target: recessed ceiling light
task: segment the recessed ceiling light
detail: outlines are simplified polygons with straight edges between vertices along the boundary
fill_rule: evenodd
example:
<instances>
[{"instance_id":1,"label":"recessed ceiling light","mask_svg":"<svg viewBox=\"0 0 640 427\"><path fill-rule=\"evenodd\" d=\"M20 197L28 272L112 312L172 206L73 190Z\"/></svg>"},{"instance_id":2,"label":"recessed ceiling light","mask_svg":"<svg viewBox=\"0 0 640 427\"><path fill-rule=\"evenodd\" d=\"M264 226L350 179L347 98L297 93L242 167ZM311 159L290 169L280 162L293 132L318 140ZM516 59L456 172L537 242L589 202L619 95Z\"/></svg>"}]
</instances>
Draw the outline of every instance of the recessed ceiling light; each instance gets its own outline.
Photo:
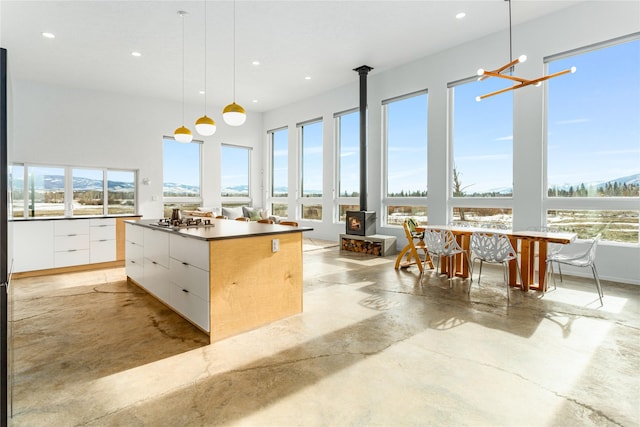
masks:
<instances>
[{"instance_id":1,"label":"recessed ceiling light","mask_svg":"<svg viewBox=\"0 0 640 427\"><path fill-rule=\"evenodd\" d=\"M252 65L256 66L260 65L260 61L254 60L253 62L252 60Z\"/></svg>"},{"instance_id":2,"label":"recessed ceiling light","mask_svg":"<svg viewBox=\"0 0 640 427\"><path fill-rule=\"evenodd\" d=\"M204 90L200 90L199 93L199 94L204 95L206 92Z\"/></svg>"},{"instance_id":3,"label":"recessed ceiling light","mask_svg":"<svg viewBox=\"0 0 640 427\"><path fill-rule=\"evenodd\" d=\"M258 101L259 100L255 99L251 101L254 103L258 103Z\"/></svg>"},{"instance_id":4,"label":"recessed ceiling light","mask_svg":"<svg viewBox=\"0 0 640 427\"><path fill-rule=\"evenodd\" d=\"M305 80L311 80L311 76L307 76L306 75Z\"/></svg>"},{"instance_id":5,"label":"recessed ceiling light","mask_svg":"<svg viewBox=\"0 0 640 427\"><path fill-rule=\"evenodd\" d=\"M465 17L466 15L466 13L464 12L460 12L455 15L456 19L461 19Z\"/></svg>"},{"instance_id":6,"label":"recessed ceiling light","mask_svg":"<svg viewBox=\"0 0 640 427\"><path fill-rule=\"evenodd\" d=\"M130 53L132 54L131 55L135 57L140 57L143 55L140 52L134 51Z\"/></svg>"},{"instance_id":7,"label":"recessed ceiling light","mask_svg":"<svg viewBox=\"0 0 640 427\"><path fill-rule=\"evenodd\" d=\"M55 36L53 33L45 32L43 32L41 33L43 37L52 39L56 37Z\"/></svg>"}]
</instances>

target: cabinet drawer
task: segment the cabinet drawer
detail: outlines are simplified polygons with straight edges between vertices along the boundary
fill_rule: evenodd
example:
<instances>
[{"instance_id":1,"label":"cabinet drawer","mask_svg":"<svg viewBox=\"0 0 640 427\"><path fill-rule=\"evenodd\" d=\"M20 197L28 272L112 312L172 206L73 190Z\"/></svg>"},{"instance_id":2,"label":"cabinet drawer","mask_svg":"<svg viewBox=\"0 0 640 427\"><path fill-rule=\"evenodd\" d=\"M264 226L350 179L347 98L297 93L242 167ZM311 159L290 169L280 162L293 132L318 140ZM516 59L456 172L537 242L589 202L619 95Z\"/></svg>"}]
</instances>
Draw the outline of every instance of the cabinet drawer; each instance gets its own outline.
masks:
<instances>
[{"instance_id":1,"label":"cabinet drawer","mask_svg":"<svg viewBox=\"0 0 640 427\"><path fill-rule=\"evenodd\" d=\"M209 272L205 271L194 266L171 258L170 261L169 278L171 282L180 288L185 290L207 300L209 299Z\"/></svg>"},{"instance_id":2,"label":"cabinet drawer","mask_svg":"<svg viewBox=\"0 0 640 427\"><path fill-rule=\"evenodd\" d=\"M90 221L90 227L94 227L111 226L115 227L116 223L116 219L114 218L92 218L88 221Z\"/></svg>"},{"instance_id":3,"label":"cabinet drawer","mask_svg":"<svg viewBox=\"0 0 640 427\"><path fill-rule=\"evenodd\" d=\"M90 260L89 249L84 249L80 250L76 250L60 251L55 252L54 257L54 267L64 267L78 265L82 265L89 264Z\"/></svg>"},{"instance_id":4,"label":"cabinet drawer","mask_svg":"<svg viewBox=\"0 0 640 427\"><path fill-rule=\"evenodd\" d=\"M144 277L144 281L141 285L160 300L170 305L172 290L175 286L170 283L168 279L168 268L162 266L147 259L144 259L144 269L143 273Z\"/></svg>"},{"instance_id":5,"label":"cabinet drawer","mask_svg":"<svg viewBox=\"0 0 640 427\"><path fill-rule=\"evenodd\" d=\"M209 271L209 242L192 238L185 237L174 235L170 235L170 257L183 262L186 262L203 270Z\"/></svg>"},{"instance_id":6,"label":"cabinet drawer","mask_svg":"<svg viewBox=\"0 0 640 427\"><path fill-rule=\"evenodd\" d=\"M89 226L90 222L86 218L81 220L58 220L54 221L54 234L57 236L86 235L89 235Z\"/></svg>"},{"instance_id":7,"label":"cabinet drawer","mask_svg":"<svg viewBox=\"0 0 640 427\"><path fill-rule=\"evenodd\" d=\"M103 226L94 226L90 227L90 238L92 241L101 240L115 240L116 236L116 230L115 226L105 225Z\"/></svg>"},{"instance_id":8,"label":"cabinet drawer","mask_svg":"<svg viewBox=\"0 0 640 427\"><path fill-rule=\"evenodd\" d=\"M144 266L142 260L127 259L126 264L126 275L141 285L144 285Z\"/></svg>"},{"instance_id":9,"label":"cabinet drawer","mask_svg":"<svg viewBox=\"0 0 640 427\"><path fill-rule=\"evenodd\" d=\"M89 235L65 235L63 236L55 236L54 245L54 249L56 252L76 250L89 250Z\"/></svg>"},{"instance_id":10,"label":"cabinet drawer","mask_svg":"<svg viewBox=\"0 0 640 427\"><path fill-rule=\"evenodd\" d=\"M172 286L171 305L181 314L207 332L209 331L209 302L204 300L196 295L186 291L176 286Z\"/></svg>"},{"instance_id":11,"label":"cabinet drawer","mask_svg":"<svg viewBox=\"0 0 640 427\"><path fill-rule=\"evenodd\" d=\"M158 231L145 228L143 231L144 233L144 257L168 268L169 266L169 233L162 231Z\"/></svg>"},{"instance_id":12,"label":"cabinet drawer","mask_svg":"<svg viewBox=\"0 0 640 427\"><path fill-rule=\"evenodd\" d=\"M133 259L139 261L141 264L144 257L143 248L142 246L133 242L126 241L125 245L126 255L126 260Z\"/></svg>"},{"instance_id":13,"label":"cabinet drawer","mask_svg":"<svg viewBox=\"0 0 640 427\"><path fill-rule=\"evenodd\" d=\"M90 263L95 263L115 261L116 259L116 240L98 240L90 242Z\"/></svg>"},{"instance_id":14,"label":"cabinet drawer","mask_svg":"<svg viewBox=\"0 0 640 427\"><path fill-rule=\"evenodd\" d=\"M143 238L143 227L135 225L126 223L125 226L125 237L126 241L134 242L142 246L144 241Z\"/></svg>"}]
</instances>

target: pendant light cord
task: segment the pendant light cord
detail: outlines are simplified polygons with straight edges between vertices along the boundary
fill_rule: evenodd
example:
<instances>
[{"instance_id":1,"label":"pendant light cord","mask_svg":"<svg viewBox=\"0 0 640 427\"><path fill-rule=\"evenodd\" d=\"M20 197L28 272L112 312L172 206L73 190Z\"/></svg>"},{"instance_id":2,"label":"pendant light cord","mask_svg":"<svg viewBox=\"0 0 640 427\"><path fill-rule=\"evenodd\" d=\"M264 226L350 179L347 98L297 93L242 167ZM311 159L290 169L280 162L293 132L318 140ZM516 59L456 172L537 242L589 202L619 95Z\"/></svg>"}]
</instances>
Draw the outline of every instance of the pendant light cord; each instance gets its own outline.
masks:
<instances>
[{"instance_id":1,"label":"pendant light cord","mask_svg":"<svg viewBox=\"0 0 640 427\"><path fill-rule=\"evenodd\" d=\"M233 101L235 104L236 98L236 1L234 0L233 5Z\"/></svg>"},{"instance_id":2,"label":"pendant light cord","mask_svg":"<svg viewBox=\"0 0 640 427\"><path fill-rule=\"evenodd\" d=\"M506 0L508 3L509 25L509 52L510 56L509 58L509 62L513 62L512 41L512 23L511 4L511 0ZM509 71L512 74L514 70L514 66L512 66Z\"/></svg>"},{"instance_id":3,"label":"pendant light cord","mask_svg":"<svg viewBox=\"0 0 640 427\"><path fill-rule=\"evenodd\" d=\"M204 0L204 44L204 88L205 92L204 97L204 111L206 117L206 111L207 89L207 0Z\"/></svg>"},{"instance_id":4,"label":"pendant light cord","mask_svg":"<svg viewBox=\"0 0 640 427\"><path fill-rule=\"evenodd\" d=\"M185 34L184 12L181 13L182 23L182 113L183 125L184 127L185 107L185 38L184 34Z\"/></svg>"}]
</instances>

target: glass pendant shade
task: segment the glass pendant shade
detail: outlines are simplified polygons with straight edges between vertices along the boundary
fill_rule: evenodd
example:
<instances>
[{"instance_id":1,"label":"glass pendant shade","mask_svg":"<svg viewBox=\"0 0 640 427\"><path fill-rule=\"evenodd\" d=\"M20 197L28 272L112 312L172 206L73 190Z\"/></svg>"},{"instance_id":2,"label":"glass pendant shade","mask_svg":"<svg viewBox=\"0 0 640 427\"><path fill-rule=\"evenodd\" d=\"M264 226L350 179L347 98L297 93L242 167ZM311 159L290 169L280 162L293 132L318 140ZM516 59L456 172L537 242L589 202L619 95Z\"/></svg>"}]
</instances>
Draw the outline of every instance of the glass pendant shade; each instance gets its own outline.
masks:
<instances>
[{"instance_id":1,"label":"glass pendant shade","mask_svg":"<svg viewBox=\"0 0 640 427\"><path fill-rule=\"evenodd\" d=\"M223 111L223 118L226 123L231 126L239 126L243 124L246 120L246 113L243 107L234 102L226 106Z\"/></svg>"},{"instance_id":2,"label":"glass pendant shade","mask_svg":"<svg viewBox=\"0 0 640 427\"><path fill-rule=\"evenodd\" d=\"M192 141L192 135L191 131L187 128L183 126L180 126L182 127L176 129L174 133L174 136L175 140L181 143L188 143Z\"/></svg>"},{"instance_id":3,"label":"glass pendant shade","mask_svg":"<svg viewBox=\"0 0 640 427\"><path fill-rule=\"evenodd\" d=\"M196 131L203 136L209 136L213 135L216 131L216 126L215 121L208 116L204 115L197 120L195 124Z\"/></svg>"}]
</instances>

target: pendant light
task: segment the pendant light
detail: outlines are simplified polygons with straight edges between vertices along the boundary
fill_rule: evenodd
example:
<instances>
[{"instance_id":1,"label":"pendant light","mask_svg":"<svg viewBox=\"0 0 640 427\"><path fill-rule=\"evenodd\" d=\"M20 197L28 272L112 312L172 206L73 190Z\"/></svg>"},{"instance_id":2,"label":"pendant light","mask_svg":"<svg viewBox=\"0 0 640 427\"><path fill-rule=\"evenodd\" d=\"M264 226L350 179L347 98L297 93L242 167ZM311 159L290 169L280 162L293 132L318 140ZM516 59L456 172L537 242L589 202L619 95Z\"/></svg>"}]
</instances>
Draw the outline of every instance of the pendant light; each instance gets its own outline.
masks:
<instances>
[{"instance_id":1,"label":"pendant light","mask_svg":"<svg viewBox=\"0 0 640 427\"><path fill-rule=\"evenodd\" d=\"M233 5L233 97L234 101L223 109L223 118L226 123L231 126L241 126L246 120L246 113L243 107L235 103L236 89L236 62L235 55L236 57L235 28L236 2L234 0Z\"/></svg>"},{"instance_id":2,"label":"pendant light","mask_svg":"<svg viewBox=\"0 0 640 427\"><path fill-rule=\"evenodd\" d=\"M216 126L215 121L206 115L206 107L207 85L207 0L204 0L204 50L205 50L204 57L204 100L205 98L204 105L205 114L196 121L195 124L196 131L203 136L212 136L216 131Z\"/></svg>"},{"instance_id":3,"label":"pendant light","mask_svg":"<svg viewBox=\"0 0 640 427\"><path fill-rule=\"evenodd\" d=\"M529 85L540 86L541 82L558 76L570 73L575 73L576 67L565 70L549 75L540 77L532 80L516 77L512 75L515 64L526 62L526 55L522 55L514 60L512 49L512 34L511 11L511 0L506 0L509 5L508 11L509 15L509 38L510 62L503 66L493 71L488 71L481 68L476 71L480 81L489 77L496 77L506 79L517 82L513 86L476 97L476 101L480 101L486 98L506 92L524 87ZM510 74L502 74L506 69Z\"/></svg>"},{"instance_id":4,"label":"pendant light","mask_svg":"<svg viewBox=\"0 0 640 427\"><path fill-rule=\"evenodd\" d=\"M185 61L184 44L184 30L185 26L184 22L184 18L187 12L183 11L178 11L178 15L180 15L182 22L182 121L184 124L184 115L185 105L184 88L185 84L184 71L185 67L184 65ZM183 125L176 129L174 133L174 137L176 141L183 143L187 143L191 142L193 137L191 131Z\"/></svg>"}]
</instances>

